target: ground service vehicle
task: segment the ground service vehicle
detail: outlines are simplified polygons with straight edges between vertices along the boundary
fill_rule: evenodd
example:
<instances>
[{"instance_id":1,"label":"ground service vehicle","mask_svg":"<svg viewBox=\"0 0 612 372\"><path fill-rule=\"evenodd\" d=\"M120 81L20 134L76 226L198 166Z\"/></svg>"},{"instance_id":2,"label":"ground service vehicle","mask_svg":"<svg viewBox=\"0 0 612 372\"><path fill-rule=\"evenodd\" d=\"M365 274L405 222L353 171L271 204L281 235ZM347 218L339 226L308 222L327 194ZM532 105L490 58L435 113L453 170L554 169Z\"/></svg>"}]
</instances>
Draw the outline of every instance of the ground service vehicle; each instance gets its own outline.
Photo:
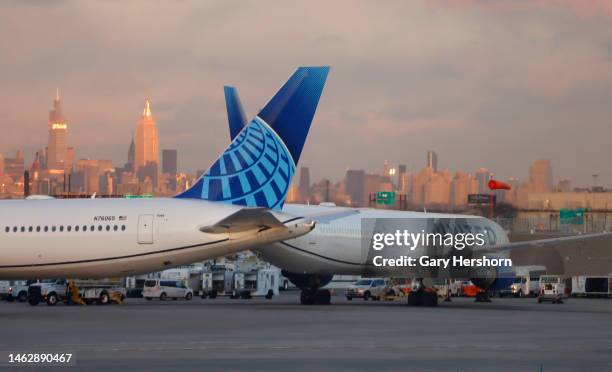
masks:
<instances>
[{"instance_id":1,"label":"ground service vehicle","mask_svg":"<svg viewBox=\"0 0 612 372\"><path fill-rule=\"evenodd\" d=\"M24 302L27 300L28 286L28 281L0 281L0 299L4 299L8 301L12 301L17 300L20 302Z\"/></svg>"},{"instance_id":2,"label":"ground service vehicle","mask_svg":"<svg viewBox=\"0 0 612 372\"><path fill-rule=\"evenodd\" d=\"M177 280L149 279L145 281L143 292L143 297L148 300L155 298L159 299L161 301L171 298L175 300L180 298L190 300L193 298L193 290L187 286L184 282Z\"/></svg>"},{"instance_id":3,"label":"ground service vehicle","mask_svg":"<svg viewBox=\"0 0 612 372\"><path fill-rule=\"evenodd\" d=\"M612 274L605 276L578 276L572 277L572 284L571 293L572 297L612 297Z\"/></svg>"},{"instance_id":4,"label":"ground service vehicle","mask_svg":"<svg viewBox=\"0 0 612 372\"><path fill-rule=\"evenodd\" d=\"M514 282L510 287L499 292L499 296L502 297L505 295L510 295L516 297L520 297L537 296L539 292L539 277L517 276Z\"/></svg>"},{"instance_id":5,"label":"ground service vehicle","mask_svg":"<svg viewBox=\"0 0 612 372\"><path fill-rule=\"evenodd\" d=\"M36 306L42 301L46 302L49 306L53 306L60 302L80 304L89 304L96 303L102 305L114 302L120 303L125 299L126 291L121 279L117 278L107 278L103 279L46 279L30 284L28 291L28 301L32 306Z\"/></svg>"},{"instance_id":6,"label":"ground service vehicle","mask_svg":"<svg viewBox=\"0 0 612 372\"><path fill-rule=\"evenodd\" d=\"M258 296L265 297L266 299L270 299L275 296L278 296L279 290L280 269L274 268L267 269L259 269L253 270L244 274L244 288L240 291L241 295L241 298L248 298Z\"/></svg>"},{"instance_id":7,"label":"ground service vehicle","mask_svg":"<svg viewBox=\"0 0 612 372\"><path fill-rule=\"evenodd\" d=\"M385 279L381 278L362 278L347 288L345 294L348 301L352 300L354 298L362 298L366 301L370 299L378 300L383 296L386 285Z\"/></svg>"},{"instance_id":8,"label":"ground service vehicle","mask_svg":"<svg viewBox=\"0 0 612 372\"><path fill-rule=\"evenodd\" d=\"M545 301L550 301L559 304L563 303L563 298L565 290L565 284L563 278L559 276L555 275L540 275L538 303Z\"/></svg>"}]
</instances>

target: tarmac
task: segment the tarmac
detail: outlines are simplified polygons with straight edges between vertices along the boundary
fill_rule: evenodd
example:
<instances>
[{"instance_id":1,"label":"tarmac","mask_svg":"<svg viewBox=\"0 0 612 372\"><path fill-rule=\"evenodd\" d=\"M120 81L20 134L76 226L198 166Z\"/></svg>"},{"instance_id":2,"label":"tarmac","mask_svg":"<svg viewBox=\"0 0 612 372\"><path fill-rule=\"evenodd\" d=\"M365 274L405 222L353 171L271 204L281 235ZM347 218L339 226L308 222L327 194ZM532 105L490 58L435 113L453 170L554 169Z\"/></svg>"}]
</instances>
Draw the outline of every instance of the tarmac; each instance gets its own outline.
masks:
<instances>
[{"instance_id":1,"label":"tarmac","mask_svg":"<svg viewBox=\"0 0 612 372\"><path fill-rule=\"evenodd\" d=\"M564 304L536 303L535 299L496 298L492 304L475 303L469 298L455 298L449 303L443 302L436 308L407 307L403 302L348 301L341 296L334 296L330 306L303 306L299 304L299 292L289 291L271 300L261 299L244 300L224 298L186 301L146 301L142 299L128 299L121 305L90 306L42 305L33 307L25 303L0 302L0 318L2 333L0 344L0 366L8 367L8 353L73 353L70 366L91 370L115 368L135 370L209 370L290 371L323 370L346 371L362 370L445 371L612 371L612 299L568 299Z\"/></svg>"}]
</instances>

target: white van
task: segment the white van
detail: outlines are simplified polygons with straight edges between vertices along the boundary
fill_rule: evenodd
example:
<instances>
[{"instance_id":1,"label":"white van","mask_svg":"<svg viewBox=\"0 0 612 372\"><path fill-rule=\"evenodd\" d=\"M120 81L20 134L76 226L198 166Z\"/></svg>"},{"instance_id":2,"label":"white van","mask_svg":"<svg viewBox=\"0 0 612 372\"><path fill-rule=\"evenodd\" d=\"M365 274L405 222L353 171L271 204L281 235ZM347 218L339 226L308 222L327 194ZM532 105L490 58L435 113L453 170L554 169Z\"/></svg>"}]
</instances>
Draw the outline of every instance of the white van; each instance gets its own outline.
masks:
<instances>
[{"instance_id":1,"label":"white van","mask_svg":"<svg viewBox=\"0 0 612 372\"><path fill-rule=\"evenodd\" d=\"M153 298L157 298L162 301L171 298L175 300L182 298L190 301L193 297L193 290L185 285L183 281L175 280L153 279L147 279L144 284L143 292L143 296L146 300L150 300Z\"/></svg>"},{"instance_id":2,"label":"white van","mask_svg":"<svg viewBox=\"0 0 612 372\"><path fill-rule=\"evenodd\" d=\"M565 295L565 283L562 277L555 275L541 275L539 283L539 293L537 301L540 303L544 301L550 301L559 304L563 303L563 298Z\"/></svg>"}]
</instances>

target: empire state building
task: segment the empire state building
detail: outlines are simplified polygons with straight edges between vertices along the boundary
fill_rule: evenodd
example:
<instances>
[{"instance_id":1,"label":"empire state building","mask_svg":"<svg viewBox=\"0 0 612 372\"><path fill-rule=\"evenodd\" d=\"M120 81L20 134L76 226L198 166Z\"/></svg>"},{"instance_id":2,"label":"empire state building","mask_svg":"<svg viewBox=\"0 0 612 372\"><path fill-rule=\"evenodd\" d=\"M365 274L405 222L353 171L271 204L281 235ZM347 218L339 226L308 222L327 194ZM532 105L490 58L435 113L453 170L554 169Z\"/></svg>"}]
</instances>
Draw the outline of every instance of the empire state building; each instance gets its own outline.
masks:
<instances>
[{"instance_id":1,"label":"empire state building","mask_svg":"<svg viewBox=\"0 0 612 372\"><path fill-rule=\"evenodd\" d=\"M159 162L159 144L157 127L151 112L151 106L149 100L145 100L145 104L142 115L137 125L135 139L135 160L134 169L137 171L144 166L155 164L155 168L157 169Z\"/></svg>"},{"instance_id":2,"label":"empire state building","mask_svg":"<svg viewBox=\"0 0 612 372\"><path fill-rule=\"evenodd\" d=\"M58 88L53 104L53 108L49 113L49 127L47 168L52 169L64 170L66 166L68 153L67 146L67 134L68 128L66 120L63 115L62 111L61 102Z\"/></svg>"}]
</instances>

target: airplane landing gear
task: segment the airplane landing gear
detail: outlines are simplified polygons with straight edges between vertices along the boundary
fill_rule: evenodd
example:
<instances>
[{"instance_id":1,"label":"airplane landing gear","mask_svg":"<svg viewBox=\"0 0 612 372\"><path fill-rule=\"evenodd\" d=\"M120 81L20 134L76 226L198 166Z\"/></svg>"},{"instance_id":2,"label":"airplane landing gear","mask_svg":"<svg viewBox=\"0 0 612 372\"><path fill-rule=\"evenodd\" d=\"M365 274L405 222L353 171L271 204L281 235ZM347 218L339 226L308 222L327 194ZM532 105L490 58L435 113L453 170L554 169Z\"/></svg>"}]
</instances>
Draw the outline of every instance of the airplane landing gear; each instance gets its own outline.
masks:
<instances>
[{"instance_id":1,"label":"airplane landing gear","mask_svg":"<svg viewBox=\"0 0 612 372\"><path fill-rule=\"evenodd\" d=\"M408 298L407 305L409 306L430 307L434 307L438 306L438 299L436 291L428 291L423 288L420 288L416 290L409 293Z\"/></svg>"},{"instance_id":2,"label":"airplane landing gear","mask_svg":"<svg viewBox=\"0 0 612 372\"><path fill-rule=\"evenodd\" d=\"M302 289L300 297L300 301L302 305L329 305L331 302L331 295L329 290L325 289L312 290Z\"/></svg>"},{"instance_id":3,"label":"airplane landing gear","mask_svg":"<svg viewBox=\"0 0 612 372\"><path fill-rule=\"evenodd\" d=\"M417 285L415 290L411 291L408 295L407 306L431 307L438 307L438 300L437 293L431 290L427 290L422 278L416 278Z\"/></svg>"},{"instance_id":4,"label":"airplane landing gear","mask_svg":"<svg viewBox=\"0 0 612 372\"><path fill-rule=\"evenodd\" d=\"M478 292L477 294L474 302L478 302L491 303L492 301L489 295L488 291Z\"/></svg>"}]
</instances>

